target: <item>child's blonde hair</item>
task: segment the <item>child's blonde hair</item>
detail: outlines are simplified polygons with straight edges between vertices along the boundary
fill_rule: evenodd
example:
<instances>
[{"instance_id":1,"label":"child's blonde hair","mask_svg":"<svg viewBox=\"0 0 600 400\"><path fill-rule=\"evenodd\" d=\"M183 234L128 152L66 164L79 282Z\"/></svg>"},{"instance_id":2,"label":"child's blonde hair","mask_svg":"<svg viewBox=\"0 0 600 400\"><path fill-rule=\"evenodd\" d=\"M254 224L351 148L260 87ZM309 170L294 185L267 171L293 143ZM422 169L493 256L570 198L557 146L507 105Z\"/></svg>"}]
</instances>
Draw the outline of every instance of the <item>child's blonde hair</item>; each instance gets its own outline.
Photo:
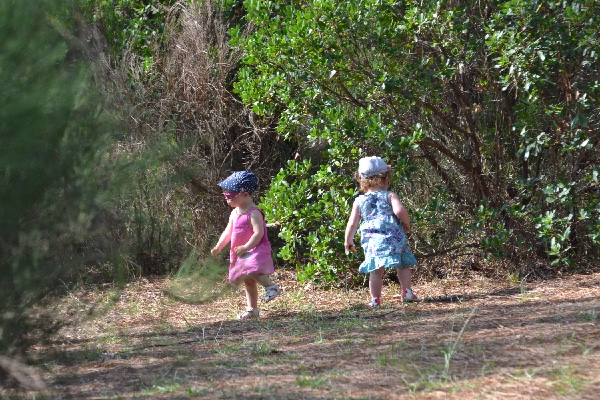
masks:
<instances>
[{"instance_id":1,"label":"child's blonde hair","mask_svg":"<svg viewBox=\"0 0 600 400\"><path fill-rule=\"evenodd\" d=\"M363 193L367 192L370 188L390 183L391 175L390 171L380 174L364 178L359 175L358 170L355 175L356 180L359 182L359 191Z\"/></svg>"}]
</instances>

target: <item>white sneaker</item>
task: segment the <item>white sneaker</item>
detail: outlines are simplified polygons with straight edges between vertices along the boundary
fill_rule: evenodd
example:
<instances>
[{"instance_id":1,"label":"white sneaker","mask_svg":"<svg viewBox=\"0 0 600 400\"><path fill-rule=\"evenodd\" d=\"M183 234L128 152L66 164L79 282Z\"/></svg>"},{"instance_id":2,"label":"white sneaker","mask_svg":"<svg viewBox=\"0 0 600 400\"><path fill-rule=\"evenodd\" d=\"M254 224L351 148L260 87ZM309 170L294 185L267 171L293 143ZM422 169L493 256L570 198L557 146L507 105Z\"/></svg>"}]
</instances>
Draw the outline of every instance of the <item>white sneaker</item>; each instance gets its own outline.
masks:
<instances>
[{"instance_id":1,"label":"white sneaker","mask_svg":"<svg viewBox=\"0 0 600 400\"><path fill-rule=\"evenodd\" d=\"M381 307L381 299L380 297L376 297L371 299L373 300L368 305L369 308L373 309Z\"/></svg>"},{"instance_id":2,"label":"white sneaker","mask_svg":"<svg viewBox=\"0 0 600 400\"><path fill-rule=\"evenodd\" d=\"M403 288L402 291L402 301L405 302L418 302L420 301L411 289Z\"/></svg>"},{"instance_id":3,"label":"white sneaker","mask_svg":"<svg viewBox=\"0 0 600 400\"><path fill-rule=\"evenodd\" d=\"M272 300L278 296L281 291L282 290L280 286L276 284L267 287L265 287L265 291L264 302L268 302Z\"/></svg>"},{"instance_id":4,"label":"white sneaker","mask_svg":"<svg viewBox=\"0 0 600 400\"><path fill-rule=\"evenodd\" d=\"M245 311L238 316L238 319L243 320L253 319L259 317L260 309L256 308L247 308Z\"/></svg>"}]
</instances>

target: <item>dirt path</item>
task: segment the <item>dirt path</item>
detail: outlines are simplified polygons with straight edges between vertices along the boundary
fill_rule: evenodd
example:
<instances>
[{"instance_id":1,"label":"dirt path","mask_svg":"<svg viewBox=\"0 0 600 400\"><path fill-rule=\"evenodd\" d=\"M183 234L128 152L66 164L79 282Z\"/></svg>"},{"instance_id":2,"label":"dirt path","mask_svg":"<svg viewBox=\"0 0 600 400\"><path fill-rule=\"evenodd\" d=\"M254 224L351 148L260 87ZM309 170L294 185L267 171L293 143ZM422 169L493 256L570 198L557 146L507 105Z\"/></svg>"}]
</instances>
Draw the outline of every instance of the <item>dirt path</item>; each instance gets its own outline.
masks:
<instances>
[{"instance_id":1,"label":"dirt path","mask_svg":"<svg viewBox=\"0 0 600 400\"><path fill-rule=\"evenodd\" d=\"M489 281L483 278L447 279L416 286L416 292L427 301L417 304L403 304L393 297L398 286L389 285L384 288L384 307L376 311L366 310L367 291L319 291L296 284L291 278L279 277L286 291L280 298L264 306L261 319L256 322L239 322L234 317L243 307L243 293L235 292L209 304L189 305L174 300L163 293L165 280L143 281L130 284L122 292L112 288L74 292L59 301L60 310L73 321L48 343L33 348L31 353L50 389L43 393L23 392L0 389L0 398L146 399L404 399L598 399L600 395L600 272L523 285Z\"/></svg>"}]
</instances>

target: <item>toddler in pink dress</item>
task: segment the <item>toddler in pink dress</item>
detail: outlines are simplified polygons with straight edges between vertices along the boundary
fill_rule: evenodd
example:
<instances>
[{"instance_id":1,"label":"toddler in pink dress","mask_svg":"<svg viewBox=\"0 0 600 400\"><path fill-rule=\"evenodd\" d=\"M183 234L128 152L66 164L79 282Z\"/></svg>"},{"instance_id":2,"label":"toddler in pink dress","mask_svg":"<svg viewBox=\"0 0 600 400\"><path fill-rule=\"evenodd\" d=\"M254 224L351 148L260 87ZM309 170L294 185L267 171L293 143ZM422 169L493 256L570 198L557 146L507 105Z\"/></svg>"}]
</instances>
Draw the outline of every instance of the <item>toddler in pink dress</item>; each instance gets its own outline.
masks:
<instances>
[{"instance_id":1,"label":"toddler in pink dress","mask_svg":"<svg viewBox=\"0 0 600 400\"><path fill-rule=\"evenodd\" d=\"M263 234L262 238L255 247L242 256L238 257L234 250L237 247L246 244L250 239L254 233L251 223L251 216L254 211L258 211L261 215L262 219L263 231L266 232L266 225L263 212L257 207L252 207L245 213L237 216L232 230L230 256L229 282L235 285L239 284L247 276L253 274L269 275L275 272L271 252L271 246L266 234Z\"/></svg>"},{"instance_id":2,"label":"toddler in pink dress","mask_svg":"<svg viewBox=\"0 0 600 400\"><path fill-rule=\"evenodd\" d=\"M266 223L264 213L254 204L251 194L258 188L256 176L251 171L240 171L234 173L225 180L218 184L223 190L223 194L227 202L233 209L227 226L221 235L219 241L210 252L216 257L225 246L231 242L230 255L229 282L236 286L243 282L245 286L247 302L247 309L238 318L243 319L257 318L260 311L257 306L258 300L258 283L265 288L264 302L272 301L281 291L280 286L272 282L269 276L275 271L271 254L271 246L267 236Z\"/></svg>"}]
</instances>

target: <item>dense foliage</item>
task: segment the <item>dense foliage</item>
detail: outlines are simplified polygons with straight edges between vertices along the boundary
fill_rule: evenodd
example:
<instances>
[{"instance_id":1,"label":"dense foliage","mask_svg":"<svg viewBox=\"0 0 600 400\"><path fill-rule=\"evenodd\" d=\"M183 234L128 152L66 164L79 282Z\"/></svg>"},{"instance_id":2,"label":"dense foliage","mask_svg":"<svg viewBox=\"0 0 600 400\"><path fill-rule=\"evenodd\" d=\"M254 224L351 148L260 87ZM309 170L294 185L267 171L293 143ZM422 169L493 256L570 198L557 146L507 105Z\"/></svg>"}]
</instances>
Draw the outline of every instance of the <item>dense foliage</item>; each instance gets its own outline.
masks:
<instances>
[{"instance_id":1,"label":"dense foliage","mask_svg":"<svg viewBox=\"0 0 600 400\"><path fill-rule=\"evenodd\" d=\"M110 54L117 58L121 57L124 51L128 50L136 54L144 68L148 68L152 65L156 47L161 45L168 17L176 0L156 0L152 1L134 0L86 0L84 8L89 18L99 23L103 36L106 40L110 50Z\"/></svg>"},{"instance_id":2,"label":"dense foliage","mask_svg":"<svg viewBox=\"0 0 600 400\"><path fill-rule=\"evenodd\" d=\"M393 189L400 193L413 218L417 253L431 253L472 245L484 255L506 258L522 273L532 272L535 260L544 260L557 267L597 262L599 256L600 212L598 151L600 105L599 42L600 4L591 0L575 2L507 1L411 1L371 0L356 2L322 0L303 2L271 1L245 1L249 19L256 29L250 37L236 40L247 51L236 88L245 103L261 116L278 116L278 132L304 144L305 162L292 162L276 176L263 203L285 242L279 254L286 261L297 265L301 277L335 279L343 259L342 237L351 198L357 194L351 177L360 156L382 155L394 166Z\"/></svg>"},{"instance_id":3,"label":"dense foliage","mask_svg":"<svg viewBox=\"0 0 600 400\"><path fill-rule=\"evenodd\" d=\"M103 119L102 102L94 89L91 72L85 59L83 40L86 33L64 3L49 1L27 1L2 0L0 4L0 68L3 77L0 84L0 263L0 353L11 352L22 332L33 333L27 311L41 298L84 264L88 255L82 252L83 244L89 238L93 217L101 208L103 183L96 173L102 164L107 125ZM42 329L51 330L52 323L42 324Z\"/></svg>"}]
</instances>

